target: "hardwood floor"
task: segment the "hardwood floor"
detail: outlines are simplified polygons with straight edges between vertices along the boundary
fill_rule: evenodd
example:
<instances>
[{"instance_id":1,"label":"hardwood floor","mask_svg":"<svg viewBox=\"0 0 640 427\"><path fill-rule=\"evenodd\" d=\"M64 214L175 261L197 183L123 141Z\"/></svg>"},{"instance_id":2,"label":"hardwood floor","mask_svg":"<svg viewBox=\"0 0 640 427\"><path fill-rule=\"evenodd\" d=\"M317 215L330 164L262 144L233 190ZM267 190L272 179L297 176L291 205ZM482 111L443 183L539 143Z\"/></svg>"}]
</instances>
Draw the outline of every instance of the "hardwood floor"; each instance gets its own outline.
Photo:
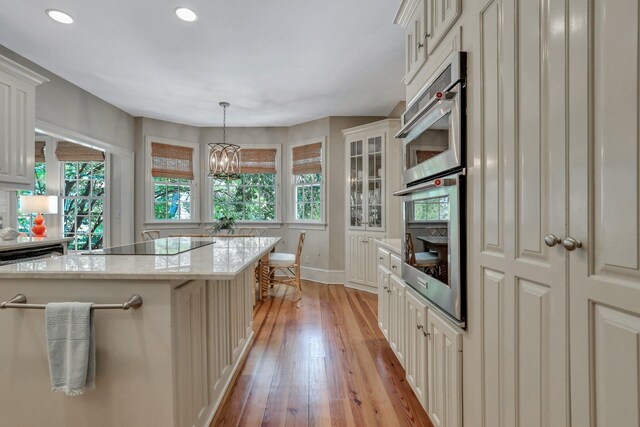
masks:
<instances>
[{"instance_id":1,"label":"hardwood floor","mask_svg":"<svg viewBox=\"0 0 640 427\"><path fill-rule=\"evenodd\" d=\"M269 292L274 296L256 306L254 310L255 342L225 402L215 416L212 426L284 426L433 426L404 378L404 372L377 325L377 296L338 285L325 285L304 281L302 300L297 300L295 289L284 285L276 286Z\"/></svg>"}]
</instances>

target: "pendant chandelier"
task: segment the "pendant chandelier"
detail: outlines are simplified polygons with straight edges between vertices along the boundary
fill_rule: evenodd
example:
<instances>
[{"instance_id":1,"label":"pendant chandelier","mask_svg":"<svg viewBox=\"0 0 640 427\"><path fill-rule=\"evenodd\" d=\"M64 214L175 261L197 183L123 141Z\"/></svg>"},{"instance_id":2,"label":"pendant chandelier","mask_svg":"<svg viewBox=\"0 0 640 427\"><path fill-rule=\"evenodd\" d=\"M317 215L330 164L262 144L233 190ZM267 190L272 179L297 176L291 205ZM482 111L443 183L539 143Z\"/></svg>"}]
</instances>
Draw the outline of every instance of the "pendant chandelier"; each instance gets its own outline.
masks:
<instances>
[{"instance_id":1,"label":"pendant chandelier","mask_svg":"<svg viewBox=\"0 0 640 427\"><path fill-rule=\"evenodd\" d=\"M209 157L209 177L221 179L230 179L237 178L240 173L240 146L226 143L226 109L231 105L227 102L220 102L219 104L223 109L223 138L222 143L209 143L210 150Z\"/></svg>"}]
</instances>

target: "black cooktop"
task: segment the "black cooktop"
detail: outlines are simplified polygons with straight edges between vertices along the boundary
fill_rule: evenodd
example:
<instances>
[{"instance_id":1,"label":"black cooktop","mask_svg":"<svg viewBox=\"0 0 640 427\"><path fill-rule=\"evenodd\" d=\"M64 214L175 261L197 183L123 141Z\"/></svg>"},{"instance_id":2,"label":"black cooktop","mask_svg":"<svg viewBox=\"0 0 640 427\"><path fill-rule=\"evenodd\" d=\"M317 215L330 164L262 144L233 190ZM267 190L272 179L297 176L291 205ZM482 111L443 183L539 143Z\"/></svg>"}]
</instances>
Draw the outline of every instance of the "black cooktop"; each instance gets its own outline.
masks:
<instances>
[{"instance_id":1,"label":"black cooktop","mask_svg":"<svg viewBox=\"0 0 640 427\"><path fill-rule=\"evenodd\" d=\"M175 255L216 243L211 240L193 240L190 238L164 238L158 240L142 242L129 245L115 247L94 251L84 253L84 255Z\"/></svg>"}]
</instances>

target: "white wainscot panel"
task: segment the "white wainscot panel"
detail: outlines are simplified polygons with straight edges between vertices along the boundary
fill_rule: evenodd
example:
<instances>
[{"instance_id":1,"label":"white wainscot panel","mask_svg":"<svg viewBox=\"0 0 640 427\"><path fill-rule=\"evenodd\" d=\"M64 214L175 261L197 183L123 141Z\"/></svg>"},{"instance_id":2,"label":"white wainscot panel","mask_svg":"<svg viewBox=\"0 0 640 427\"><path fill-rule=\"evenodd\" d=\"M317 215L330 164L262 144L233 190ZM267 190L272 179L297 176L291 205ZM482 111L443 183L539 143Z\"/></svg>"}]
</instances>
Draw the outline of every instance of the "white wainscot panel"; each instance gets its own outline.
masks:
<instances>
[{"instance_id":1,"label":"white wainscot panel","mask_svg":"<svg viewBox=\"0 0 640 427\"><path fill-rule=\"evenodd\" d=\"M484 406L484 426L504 426L501 410L501 399L503 392L500 382L501 377L500 373L502 369L501 358L504 331L502 326L503 316L503 303L504 273L485 268L482 283L482 296L483 306L481 311L483 318L483 352L484 368L483 389L485 401Z\"/></svg>"},{"instance_id":2,"label":"white wainscot panel","mask_svg":"<svg viewBox=\"0 0 640 427\"><path fill-rule=\"evenodd\" d=\"M550 425L549 413L550 407L549 397L550 393L550 328L550 311L551 295L550 288L546 285L535 283L522 279L518 279L517 295L518 303L518 327L517 331L518 353L517 375L518 379L518 414L520 427L542 427Z\"/></svg>"},{"instance_id":3,"label":"white wainscot panel","mask_svg":"<svg viewBox=\"0 0 640 427\"><path fill-rule=\"evenodd\" d=\"M499 47L500 31L499 2L493 0L481 13L481 73L482 143L483 149L482 160L482 202L483 218L481 234L482 238L482 247L483 251L503 252L503 193L502 142L500 130L501 101L500 96L500 85L498 65L500 62Z\"/></svg>"},{"instance_id":4,"label":"white wainscot panel","mask_svg":"<svg viewBox=\"0 0 640 427\"><path fill-rule=\"evenodd\" d=\"M639 352L640 332L640 315L627 313L599 305L594 305L594 336L591 340L594 344L594 370L591 377L595 379L595 392L592 397L596 400L590 406L595 409L597 426L635 426L640 425L640 417L638 408L640 384L639 376L640 356Z\"/></svg>"}]
</instances>

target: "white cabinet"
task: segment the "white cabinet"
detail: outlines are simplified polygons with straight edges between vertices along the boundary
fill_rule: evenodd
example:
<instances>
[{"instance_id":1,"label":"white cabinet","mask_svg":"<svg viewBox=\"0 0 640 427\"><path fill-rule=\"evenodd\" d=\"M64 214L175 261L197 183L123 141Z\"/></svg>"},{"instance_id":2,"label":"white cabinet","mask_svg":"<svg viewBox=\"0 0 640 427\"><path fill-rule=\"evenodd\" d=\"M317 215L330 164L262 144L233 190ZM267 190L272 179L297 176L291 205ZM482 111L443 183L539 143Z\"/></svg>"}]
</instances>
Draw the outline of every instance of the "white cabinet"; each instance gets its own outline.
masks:
<instances>
[{"instance_id":1,"label":"white cabinet","mask_svg":"<svg viewBox=\"0 0 640 427\"><path fill-rule=\"evenodd\" d=\"M399 127L400 122L396 119L387 119L366 125L343 130L346 144L346 220L346 281L345 285L373 292L377 291L377 249L373 239L388 237L399 237L400 233L400 201L391 194L400 188L401 162L401 143L393 138ZM393 217L392 221L386 220Z\"/></svg>"},{"instance_id":2,"label":"white cabinet","mask_svg":"<svg viewBox=\"0 0 640 427\"><path fill-rule=\"evenodd\" d=\"M35 110L35 86L49 80L4 57L0 56L0 189L29 189L33 186L35 153L34 152Z\"/></svg>"},{"instance_id":3,"label":"white cabinet","mask_svg":"<svg viewBox=\"0 0 640 427\"><path fill-rule=\"evenodd\" d=\"M430 55L437 47L452 27L455 22L461 14L461 0L427 0L428 3L427 8L428 19L427 28L427 39L426 44Z\"/></svg>"},{"instance_id":4,"label":"white cabinet","mask_svg":"<svg viewBox=\"0 0 640 427\"><path fill-rule=\"evenodd\" d=\"M395 18L394 23L402 26L405 31L405 71L404 82L408 85L418 73L429 57L435 51L461 14L461 0L403 0Z\"/></svg>"},{"instance_id":5,"label":"white cabinet","mask_svg":"<svg viewBox=\"0 0 640 427\"><path fill-rule=\"evenodd\" d=\"M248 351L253 332L254 275L252 267L232 280L208 281L201 280L188 282L175 289L173 299L176 323L173 335L176 342L177 353L175 362L176 372L175 378L177 389L177 425L183 426L206 425L222 400L225 392L244 355Z\"/></svg>"},{"instance_id":6,"label":"white cabinet","mask_svg":"<svg viewBox=\"0 0 640 427\"><path fill-rule=\"evenodd\" d=\"M428 374L428 344L426 328L427 326L427 306L422 298L416 296L413 292L407 291L405 295L404 325L405 329L405 364L406 378L412 389L420 402L427 411L429 411L427 398L429 377Z\"/></svg>"},{"instance_id":7,"label":"white cabinet","mask_svg":"<svg viewBox=\"0 0 640 427\"><path fill-rule=\"evenodd\" d=\"M462 334L432 310L429 310L427 315L426 332L428 351L428 371L427 375L428 381L428 412L434 427L458 427L462 425L462 408L460 404L462 397L461 380L462 352Z\"/></svg>"},{"instance_id":8,"label":"white cabinet","mask_svg":"<svg viewBox=\"0 0 640 427\"><path fill-rule=\"evenodd\" d=\"M179 425L186 426L201 425L204 421L197 418L208 405L209 399L207 377L207 341L207 311L206 280L190 281L176 290L176 309L178 330L176 334L177 346L177 369L180 374L176 377L178 388L178 396L179 400L177 417Z\"/></svg>"},{"instance_id":9,"label":"white cabinet","mask_svg":"<svg viewBox=\"0 0 640 427\"><path fill-rule=\"evenodd\" d=\"M390 345L401 365L405 367L405 339L404 335L405 327L404 315L405 301L405 294L406 286L403 280L394 274L389 274L389 281L388 297L389 313L388 317L390 320L389 325L388 340Z\"/></svg>"},{"instance_id":10,"label":"white cabinet","mask_svg":"<svg viewBox=\"0 0 640 427\"><path fill-rule=\"evenodd\" d=\"M389 283L390 272L385 267L380 265L377 269L378 273L378 281L379 285L378 296L378 325L381 331L387 340L389 340L389 321L390 309L389 302L390 298Z\"/></svg>"}]
</instances>

